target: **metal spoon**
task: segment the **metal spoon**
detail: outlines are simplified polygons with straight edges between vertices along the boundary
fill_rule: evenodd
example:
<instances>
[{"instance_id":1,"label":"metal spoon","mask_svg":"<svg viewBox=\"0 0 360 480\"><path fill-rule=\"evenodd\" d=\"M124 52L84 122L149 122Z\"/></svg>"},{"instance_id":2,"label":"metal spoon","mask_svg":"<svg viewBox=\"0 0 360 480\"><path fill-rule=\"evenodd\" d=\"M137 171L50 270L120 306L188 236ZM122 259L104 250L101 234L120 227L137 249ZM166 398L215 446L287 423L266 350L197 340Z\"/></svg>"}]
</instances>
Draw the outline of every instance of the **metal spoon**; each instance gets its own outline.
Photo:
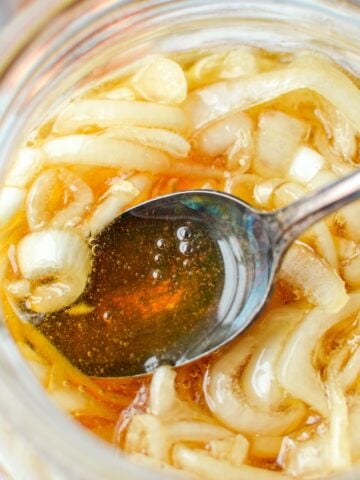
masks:
<instances>
[{"instance_id":1,"label":"metal spoon","mask_svg":"<svg viewBox=\"0 0 360 480\"><path fill-rule=\"evenodd\" d=\"M288 247L302 232L328 214L360 197L360 170L274 213L261 213L233 196L221 192L201 190L180 192L164 196L148 201L125 212L119 219L131 216L143 219L155 218L170 221L186 218L206 224L214 236L222 255L225 275L225 279L216 314L212 324L191 337L190 343L185 346L176 345L176 338L170 348L163 349L162 353L131 374L146 373L162 363L181 365L211 352L232 340L251 324L262 309L270 293L274 278Z\"/></svg>"}]
</instances>

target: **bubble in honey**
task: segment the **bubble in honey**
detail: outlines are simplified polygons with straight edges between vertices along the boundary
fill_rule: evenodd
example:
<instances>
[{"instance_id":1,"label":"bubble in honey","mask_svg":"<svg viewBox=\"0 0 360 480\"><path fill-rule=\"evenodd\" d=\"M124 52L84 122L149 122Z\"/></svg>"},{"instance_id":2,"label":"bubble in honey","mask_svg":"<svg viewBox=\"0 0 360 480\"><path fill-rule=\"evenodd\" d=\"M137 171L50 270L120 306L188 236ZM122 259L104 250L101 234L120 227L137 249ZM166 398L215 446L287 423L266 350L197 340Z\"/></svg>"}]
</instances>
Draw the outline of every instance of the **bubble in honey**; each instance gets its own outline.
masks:
<instances>
[{"instance_id":1,"label":"bubble in honey","mask_svg":"<svg viewBox=\"0 0 360 480\"><path fill-rule=\"evenodd\" d=\"M181 227L177 229L177 237L180 241L189 239L192 237L192 233L190 228L186 226L181 226Z\"/></svg>"}]
</instances>

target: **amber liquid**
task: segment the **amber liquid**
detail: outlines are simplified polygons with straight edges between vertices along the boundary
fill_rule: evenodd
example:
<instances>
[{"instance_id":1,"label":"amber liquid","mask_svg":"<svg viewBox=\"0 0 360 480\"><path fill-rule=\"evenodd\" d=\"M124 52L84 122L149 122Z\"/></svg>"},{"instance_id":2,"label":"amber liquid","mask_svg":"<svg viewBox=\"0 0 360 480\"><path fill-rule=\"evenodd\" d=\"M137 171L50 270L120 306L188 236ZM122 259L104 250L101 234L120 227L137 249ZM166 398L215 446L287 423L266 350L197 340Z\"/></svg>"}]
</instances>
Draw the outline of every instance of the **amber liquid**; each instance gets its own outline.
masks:
<instances>
[{"instance_id":1,"label":"amber liquid","mask_svg":"<svg viewBox=\"0 0 360 480\"><path fill-rule=\"evenodd\" d=\"M137 218L131 215L125 215L106 228L93 242L94 258L92 272L87 290L80 300L93 309L89 313L73 316L71 310L58 312L35 319L39 330L77 367L86 374L96 376L124 376L153 370L160 364L174 364L194 338L198 338L214 320L218 303L223 286L223 275L222 257L215 240L205 226L194 220Z\"/></svg>"}]
</instances>

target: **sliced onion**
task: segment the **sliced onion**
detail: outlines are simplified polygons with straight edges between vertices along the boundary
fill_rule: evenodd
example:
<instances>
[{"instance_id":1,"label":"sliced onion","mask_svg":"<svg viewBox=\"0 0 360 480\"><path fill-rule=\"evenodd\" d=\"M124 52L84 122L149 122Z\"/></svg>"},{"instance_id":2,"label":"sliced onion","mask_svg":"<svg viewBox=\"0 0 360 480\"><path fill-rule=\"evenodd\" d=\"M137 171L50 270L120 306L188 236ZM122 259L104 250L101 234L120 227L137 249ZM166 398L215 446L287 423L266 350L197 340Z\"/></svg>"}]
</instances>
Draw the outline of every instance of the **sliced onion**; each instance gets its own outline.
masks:
<instances>
[{"instance_id":1,"label":"sliced onion","mask_svg":"<svg viewBox=\"0 0 360 480\"><path fill-rule=\"evenodd\" d=\"M71 172L65 169L50 169L42 173L34 182L28 194L26 203L27 219L29 226L31 230L39 230L49 224L54 228L72 227L77 225L82 219L88 208L93 201L92 189L82 180ZM66 190L62 193L65 198L69 194L73 197L73 201L68 205L59 211L51 218L48 210L48 203L52 194L59 185Z\"/></svg>"},{"instance_id":2,"label":"sliced onion","mask_svg":"<svg viewBox=\"0 0 360 480\"><path fill-rule=\"evenodd\" d=\"M219 79L229 79L256 75L259 71L259 54L253 48L244 46L231 49L226 55L223 60L219 74Z\"/></svg>"},{"instance_id":3,"label":"sliced onion","mask_svg":"<svg viewBox=\"0 0 360 480\"><path fill-rule=\"evenodd\" d=\"M359 427L360 421L360 400L359 396L356 396L351 399L350 403L349 412L350 433L351 447L351 452L353 460L359 460L360 456L360 431Z\"/></svg>"},{"instance_id":4,"label":"sliced onion","mask_svg":"<svg viewBox=\"0 0 360 480\"><path fill-rule=\"evenodd\" d=\"M155 173L159 173L168 171L170 167L170 161L168 156L163 153L132 142L107 138L103 136L75 135L68 136L51 140L45 143L43 147L47 156L46 163L50 165L66 164L73 165L78 164L119 168L128 171L134 170Z\"/></svg>"},{"instance_id":5,"label":"sliced onion","mask_svg":"<svg viewBox=\"0 0 360 480\"><path fill-rule=\"evenodd\" d=\"M335 216L335 220L340 227L345 236L357 242L360 242L360 224L359 220L360 216L360 202L356 201L338 211Z\"/></svg>"},{"instance_id":6,"label":"sliced onion","mask_svg":"<svg viewBox=\"0 0 360 480\"><path fill-rule=\"evenodd\" d=\"M21 280L15 281L8 284L7 289L7 290L13 297L18 298L24 298L30 295L31 293L31 283L29 280L23 279Z\"/></svg>"},{"instance_id":7,"label":"sliced onion","mask_svg":"<svg viewBox=\"0 0 360 480\"><path fill-rule=\"evenodd\" d=\"M316 176L325 165L325 161L323 157L319 153L312 149L305 146L301 146L296 152L290 166L288 176L293 180L297 182L302 183L306 185Z\"/></svg>"},{"instance_id":8,"label":"sliced onion","mask_svg":"<svg viewBox=\"0 0 360 480\"><path fill-rule=\"evenodd\" d=\"M313 229L316 239L316 248L319 253L328 263L332 267L336 270L338 269L338 261L335 243L334 244L334 239L325 221L323 221L314 225Z\"/></svg>"},{"instance_id":9,"label":"sliced onion","mask_svg":"<svg viewBox=\"0 0 360 480\"><path fill-rule=\"evenodd\" d=\"M223 460L235 466L240 466L244 463L247 458L249 450L249 442L244 436L240 435L236 435L231 438L227 438L220 440L213 440L208 444L208 449L213 457L219 460Z\"/></svg>"},{"instance_id":10,"label":"sliced onion","mask_svg":"<svg viewBox=\"0 0 360 480\"><path fill-rule=\"evenodd\" d=\"M274 204L277 209L282 208L296 201L305 196L307 192L305 188L297 183L288 182L284 183L274 190Z\"/></svg>"},{"instance_id":11,"label":"sliced onion","mask_svg":"<svg viewBox=\"0 0 360 480\"><path fill-rule=\"evenodd\" d=\"M136 96L133 90L127 87L119 87L107 91L101 92L98 96L98 98L121 101L132 101L136 99Z\"/></svg>"},{"instance_id":12,"label":"sliced onion","mask_svg":"<svg viewBox=\"0 0 360 480\"><path fill-rule=\"evenodd\" d=\"M263 207L270 208L273 195L276 189L286 181L278 178L273 178L264 181L256 185L254 189L254 197L257 203Z\"/></svg>"},{"instance_id":13,"label":"sliced onion","mask_svg":"<svg viewBox=\"0 0 360 480\"><path fill-rule=\"evenodd\" d=\"M164 151L176 157L187 157L191 148L190 145L185 138L178 134L164 129L148 128L133 126L118 126L120 127L113 128L104 133L104 136L121 140L125 140L140 144L159 150Z\"/></svg>"},{"instance_id":14,"label":"sliced onion","mask_svg":"<svg viewBox=\"0 0 360 480\"><path fill-rule=\"evenodd\" d=\"M343 369L339 372L338 377L338 381L343 390L346 391L355 383L360 374L360 346L356 347Z\"/></svg>"},{"instance_id":15,"label":"sliced onion","mask_svg":"<svg viewBox=\"0 0 360 480\"><path fill-rule=\"evenodd\" d=\"M187 81L184 73L180 65L174 61L161 56L153 56L147 64L135 74L133 81L134 87L139 94L145 99L149 101L166 104L178 104L183 102L187 95Z\"/></svg>"},{"instance_id":16,"label":"sliced onion","mask_svg":"<svg viewBox=\"0 0 360 480\"><path fill-rule=\"evenodd\" d=\"M42 151L39 149L25 147L20 149L17 156L8 173L7 173L5 182L7 186L22 188L26 187L40 171L44 162L44 157Z\"/></svg>"},{"instance_id":17,"label":"sliced onion","mask_svg":"<svg viewBox=\"0 0 360 480\"><path fill-rule=\"evenodd\" d=\"M358 245L355 241L343 238L339 238L337 239L338 249L338 254L342 261L343 260L348 260L357 255L360 254L360 245Z\"/></svg>"},{"instance_id":18,"label":"sliced onion","mask_svg":"<svg viewBox=\"0 0 360 480\"><path fill-rule=\"evenodd\" d=\"M96 208L88 222L88 226L90 231L91 236L95 236L100 232L116 218L118 217L122 210L124 210L140 193L131 181L118 180L110 186L99 206Z\"/></svg>"},{"instance_id":19,"label":"sliced onion","mask_svg":"<svg viewBox=\"0 0 360 480\"><path fill-rule=\"evenodd\" d=\"M26 190L22 188L12 187L2 187L0 190L0 228L3 228L11 222L19 211L23 208L25 202L26 196Z\"/></svg>"},{"instance_id":20,"label":"sliced onion","mask_svg":"<svg viewBox=\"0 0 360 480\"><path fill-rule=\"evenodd\" d=\"M109 100L77 100L66 107L61 111L56 120L53 128L55 133L63 135L66 134L71 134L87 127L97 127L101 129L115 127L122 125L131 125L154 128L163 128L184 133L188 129L187 119L182 109L177 107L153 103L133 101L133 102Z\"/></svg>"},{"instance_id":21,"label":"sliced onion","mask_svg":"<svg viewBox=\"0 0 360 480\"><path fill-rule=\"evenodd\" d=\"M86 412L87 403L86 399L82 393L73 389L69 389L59 388L60 389L52 390L47 392L52 400L58 408L67 412L75 414L85 410Z\"/></svg>"},{"instance_id":22,"label":"sliced onion","mask_svg":"<svg viewBox=\"0 0 360 480\"><path fill-rule=\"evenodd\" d=\"M290 332L303 316L303 312L293 308L282 308L272 311L265 319L263 329L264 338L255 349L248 364L246 366L242 374L241 381L242 386L247 399L252 406L268 411L278 409L285 398L285 393L276 378L276 365L287 338Z\"/></svg>"},{"instance_id":23,"label":"sliced onion","mask_svg":"<svg viewBox=\"0 0 360 480\"><path fill-rule=\"evenodd\" d=\"M251 456L264 460L264 459L272 461L277 459L281 450L283 439L285 437L279 436L275 437L261 436L256 436L252 438L251 444L250 451Z\"/></svg>"},{"instance_id":24,"label":"sliced onion","mask_svg":"<svg viewBox=\"0 0 360 480\"><path fill-rule=\"evenodd\" d=\"M328 170L322 170L317 174L308 182L307 186L309 190L316 190L321 188L336 181L338 179L337 175L332 172Z\"/></svg>"},{"instance_id":25,"label":"sliced onion","mask_svg":"<svg viewBox=\"0 0 360 480\"><path fill-rule=\"evenodd\" d=\"M275 111L267 111L260 116L259 123L259 129L256 144L257 154L254 160L253 165L255 173L267 177L281 177L285 176L289 169L291 160L295 157L297 149L307 133L307 126L301 121L281 112Z\"/></svg>"},{"instance_id":26,"label":"sliced onion","mask_svg":"<svg viewBox=\"0 0 360 480\"><path fill-rule=\"evenodd\" d=\"M164 366L160 366L156 371L153 377L150 388L150 400L148 409L149 413L160 418L164 421L189 420L209 421L209 417L186 402L181 400L178 396L175 389L175 380L176 374L170 367Z\"/></svg>"},{"instance_id":27,"label":"sliced onion","mask_svg":"<svg viewBox=\"0 0 360 480\"><path fill-rule=\"evenodd\" d=\"M247 465L238 466L234 466L227 462L215 459L208 453L204 451L192 449L186 446L180 445L175 445L173 452L173 459L176 466L183 469L191 472L206 480L218 480L222 478L229 480L290 480L292 477L281 473Z\"/></svg>"},{"instance_id":28,"label":"sliced onion","mask_svg":"<svg viewBox=\"0 0 360 480\"><path fill-rule=\"evenodd\" d=\"M240 433L252 435L260 434L271 435L281 435L293 430L303 419L305 415L305 408L301 402L292 401L288 407L284 407L279 411L270 411L266 412L249 405L240 387L236 383L236 374L252 353L256 343L255 338L249 335L244 337L217 361L211 369L206 385L206 400L209 407L220 421L228 427Z\"/></svg>"},{"instance_id":29,"label":"sliced onion","mask_svg":"<svg viewBox=\"0 0 360 480\"><path fill-rule=\"evenodd\" d=\"M296 290L300 290L310 303L320 306L328 313L335 313L341 310L346 304L349 298L346 292L344 283L335 271L331 268L309 247L304 244L297 242L290 248L285 257L278 277Z\"/></svg>"},{"instance_id":30,"label":"sliced onion","mask_svg":"<svg viewBox=\"0 0 360 480\"><path fill-rule=\"evenodd\" d=\"M189 95L186 104L187 110L192 122L192 129L196 130L217 119L238 110L245 110L251 107L271 100L284 94L295 90L307 88L316 92L325 98L344 115L356 130L360 131L360 93L357 87L343 72L322 56L308 52L300 55L287 66L253 76L217 83L198 90Z\"/></svg>"},{"instance_id":31,"label":"sliced onion","mask_svg":"<svg viewBox=\"0 0 360 480\"><path fill-rule=\"evenodd\" d=\"M24 278L32 281L32 292L27 301L28 308L39 313L47 313L57 311L74 303L85 289L91 269L90 249L87 243L74 231L66 230L50 229L29 234L22 238L17 247L17 257L20 270Z\"/></svg>"},{"instance_id":32,"label":"sliced onion","mask_svg":"<svg viewBox=\"0 0 360 480\"><path fill-rule=\"evenodd\" d=\"M211 157L216 157L224 154L228 151L233 154L241 151L242 155L249 157L253 157L253 131L254 127L252 119L246 114L241 111L236 114L222 119L200 132L195 140L197 149L204 155Z\"/></svg>"},{"instance_id":33,"label":"sliced onion","mask_svg":"<svg viewBox=\"0 0 360 480\"><path fill-rule=\"evenodd\" d=\"M201 443L205 444L214 440L229 438L234 436L234 433L225 428L217 425L197 421L178 421L170 424L166 426L167 432L171 443L186 442L197 443Z\"/></svg>"},{"instance_id":34,"label":"sliced onion","mask_svg":"<svg viewBox=\"0 0 360 480\"><path fill-rule=\"evenodd\" d=\"M157 460L166 461L168 458L168 451L170 447L166 428L162 425L161 421L152 415L145 414L141 414L135 416L131 421L126 435L124 448L127 453L144 453Z\"/></svg>"},{"instance_id":35,"label":"sliced onion","mask_svg":"<svg viewBox=\"0 0 360 480\"><path fill-rule=\"evenodd\" d=\"M295 476L309 476L311 479L315 475L346 470L351 466L350 445L350 433L348 411L345 397L338 384L332 379L327 386L330 414L328 426L323 425L323 430L318 429L318 434L306 441L302 442L290 442L286 462L286 466L288 471Z\"/></svg>"},{"instance_id":36,"label":"sliced onion","mask_svg":"<svg viewBox=\"0 0 360 480\"><path fill-rule=\"evenodd\" d=\"M289 337L284 349L279 359L277 370L279 382L291 395L302 400L313 408L326 418L329 414L329 409L324 387L317 372L312 363L312 358L313 352L317 343L324 333L333 325L357 313L360 306L360 294L349 294L349 301L342 310L336 313L325 313L323 309L318 307L312 310Z\"/></svg>"},{"instance_id":37,"label":"sliced onion","mask_svg":"<svg viewBox=\"0 0 360 480\"><path fill-rule=\"evenodd\" d=\"M253 200L255 186L261 181L261 177L251 174L244 173L246 174L236 174L229 177L225 182L224 191L238 197L246 202L251 204Z\"/></svg>"},{"instance_id":38,"label":"sliced onion","mask_svg":"<svg viewBox=\"0 0 360 480\"><path fill-rule=\"evenodd\" d=\"M360 288L360 253L352 258L349 259L342 267L342 275L345 281L350 287L355 288Z\"/></svg>"}]
</instances>

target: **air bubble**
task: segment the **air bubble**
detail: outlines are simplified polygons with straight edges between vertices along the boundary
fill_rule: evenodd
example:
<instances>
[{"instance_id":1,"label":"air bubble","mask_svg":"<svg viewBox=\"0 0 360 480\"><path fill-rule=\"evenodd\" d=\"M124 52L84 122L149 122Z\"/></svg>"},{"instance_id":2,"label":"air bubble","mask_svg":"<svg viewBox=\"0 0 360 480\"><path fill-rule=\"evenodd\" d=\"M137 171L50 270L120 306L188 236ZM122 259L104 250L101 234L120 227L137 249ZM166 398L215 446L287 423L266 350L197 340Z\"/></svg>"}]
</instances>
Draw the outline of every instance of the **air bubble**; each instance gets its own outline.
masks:
<instances>
[{"instance_id":1,"label":"air bubble","mask_svg":"<svg viewBox=\"0 0 360 480\"><path fill-rule=\"evenodd\" d=\"M159 361L157 357L156 356L152 356L146 360L144 364L144 368L146 372L151 372L155 370L159 365Z\"/></svg>"},{"instance_id":2,"label":"air bubble","mask_svg":"<svg viewBox=\"0 0 360 480\"><path fill-rule=\"evenodd\" d=\"M166 243L165 239L161 238L159 238L156 242L156 246L161 249L165 248L166 247Z\"/></svg>"},{"instance_id":3,"label":"air bubble","mask_svg":"<svg viewBox=\"0 0 360 480\"><path fill-rule=\"evenodd\" d=\"M160 279L162 278L162 274L160 270L153 270L152 273L152 278L156 280Z\"/></svg>"},{"instance_id":4,"label":"air bubble","mask_svg":"<svg viewBox=\"0 0 360 480\"><path fill-rule=\"evenodd\" d=\"M161 262L162 260L162 255L160 254L156 254L154 257L155 262Z\"/></svg>"},{"instance_id":5,"label":"air bubble","mask_svg":"<svg viewBox=\"0 0 360 480\"><path fill-rule=\"evenodd\" d=\"M179 245L179 251L184 255L189 255L191 252L191 246L189 242L181 241Z\"/></svg>"},{"instance_id":6,"label":"air bubble","mask_svg":"<svg viewBox=\"0 0 360 480\"><path fill-rule=\"evenodd\" d=\"M189 227L183 226L177 229L177 238L181 241L183 240L190 239L192 235L191 229Z\"/></svg>"}]
</instances>

